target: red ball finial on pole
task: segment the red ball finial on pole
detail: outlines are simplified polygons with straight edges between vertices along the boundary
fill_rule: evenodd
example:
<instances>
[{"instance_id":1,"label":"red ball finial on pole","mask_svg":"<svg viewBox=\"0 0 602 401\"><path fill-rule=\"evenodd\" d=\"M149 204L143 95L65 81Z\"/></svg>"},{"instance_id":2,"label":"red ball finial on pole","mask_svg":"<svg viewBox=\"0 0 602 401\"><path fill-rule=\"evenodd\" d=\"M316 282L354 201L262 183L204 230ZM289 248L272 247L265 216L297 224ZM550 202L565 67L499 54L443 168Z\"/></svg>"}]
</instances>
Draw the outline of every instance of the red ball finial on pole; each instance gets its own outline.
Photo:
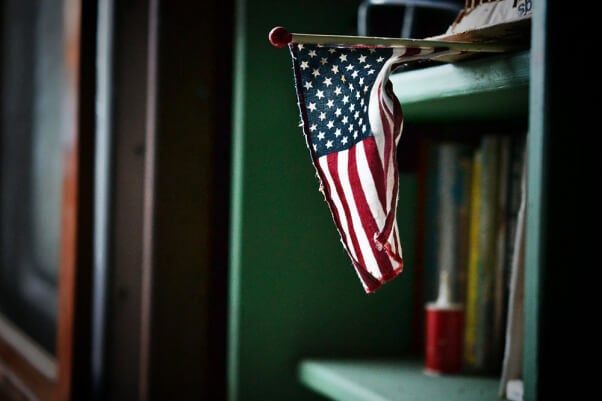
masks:
<instances>
[{"instance_id":1,"label":"red ball finial on pole","mask_svg":"<svg viewBox=\"0 0 602 401\"><path fill-rule=\"evenodd\" d=\"M288 45L292 40L292 36L285 28L281 26L277 26L270 31L269 36L269 40L272 45L277 48L282 48Z\"/></svg>"}]
</instances>

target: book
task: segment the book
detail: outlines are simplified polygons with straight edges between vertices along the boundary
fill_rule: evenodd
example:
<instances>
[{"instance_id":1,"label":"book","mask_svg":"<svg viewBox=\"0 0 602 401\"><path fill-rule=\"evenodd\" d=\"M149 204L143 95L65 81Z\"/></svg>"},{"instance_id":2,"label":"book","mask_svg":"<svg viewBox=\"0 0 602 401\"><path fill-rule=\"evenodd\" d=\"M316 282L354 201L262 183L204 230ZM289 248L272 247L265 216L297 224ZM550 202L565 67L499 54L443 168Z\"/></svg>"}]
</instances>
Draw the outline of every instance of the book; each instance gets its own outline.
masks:
<instances>
[{"instance_id":1,"label":"book","mask_svg":"<svg viewBox=\"0 0 602 401\"><path fill-rule=\"evenodd\" d=\"M437 254L438 277L442 276L445 271L449 284L450 292L449 297L452 303L463 303L465 296L467 261L468 230L466 230L470 197L470 180L472 173L472 152L469 146L459 142L440 142L437 153L438 163L438 203L437 230L435 235L439 236Z\"/></svg>"},{"instance_id":2,"label":"book","mask_svg":"<svg viewBox=\"0 0 602 401\"><path fill-rule=\"evenodd\" d=\"M513 174L520 167L519 204L516 215L516 224L513 231L512 243L511 268L507 316L507 323L505 333L505 344L499 392L500 397L505 397L509 399L522 399L522 390L520 398L515 395L520 392L512 390L517 386L523 389L521 380L522 370L524 303L524 264L526 213L526 176L527 172L524 142L517 141L515 149L519 154L513 168Z\"/></svg>"},{"instance_id":3,"label":"book","mask_svg":"<svg viewBox=\"0 0 602 401\"><path fill-rule=\"evenodd\" d=\"M507 243L509 242L508 219L508 198L510 190L510 171L512 144L512 139L509 135L499 136L497 187L497 202L493 218L495 221L495 254L493 290L493 298L491 352L491 365L499 365L501 363L504 344L504 331L506 319L507 294L506 289L508 285L506 274L508 269L506 263L506 257Z\"/></svg>"},{"instance_id":4,"label":"book","mask_svg":"<svg viewBox=\"0 0 602 401\"><path fill-rule=\"evenodd\" d=\"M477 353L476 349L477 345L477 314L478 280L479 238L480 212L481 195L480 186L482 163L482 151L479 147L475 152L473 158L473 169L471 182L470 199L469 233L468 260L467 279L465 301L465 318L464 341L464 365L469 369L475 366L477 361Z\"/></svg>"},{"instance_id":5,"label":"book","mask_svg":"<svg viewBox=\"0 0 602 401\"><path fill-rule=\"evenodd\" d=\"M471 231L470 235L468 281L466 308L465 337L465 366L467 370L477 372L493 372L496 366L494 347L494 305L495 267L497 259L497 248L496 244L498 220L497 216L499 184L500 139L497 135L485 135L476 154L472 196Z\"/></svg>"}]
</instances>

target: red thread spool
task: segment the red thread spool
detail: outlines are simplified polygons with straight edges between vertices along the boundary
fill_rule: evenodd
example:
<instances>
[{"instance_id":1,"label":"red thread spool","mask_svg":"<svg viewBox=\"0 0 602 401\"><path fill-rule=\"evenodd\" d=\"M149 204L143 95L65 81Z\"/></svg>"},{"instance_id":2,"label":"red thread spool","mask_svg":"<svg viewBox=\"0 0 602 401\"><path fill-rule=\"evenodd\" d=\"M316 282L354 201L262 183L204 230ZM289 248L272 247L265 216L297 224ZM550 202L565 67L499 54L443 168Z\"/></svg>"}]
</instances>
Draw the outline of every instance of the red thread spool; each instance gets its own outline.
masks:
<instances>
[{"instance_id":1,"label":"red thread spool","mask_svg":"<svg viewBox=\"0 0 602 401\"><path fill-rule=\"evenodd\" d=\"M425 372L429 374L451 374L458 373L462 370L463 350L464 316L464 310L462 305L458 304L441 304L437 303L430 303L426 305L426 335L425 344L426 348L425 363Z\"/></svg>"},{"instance_id":2,"label":"red thread spool","mask_svg":"<svg viewBox=\"0 0 602 401\"><path fill-rule=\"evenodd\" d=\"M425 351L425 373L430 374L451 374L458 373L462 370L464 326L464 309L462 304L451 302L452 296L450 277L446 269L440 273L439 292L436 302L426 304Z\"/></svg>"}]
</instances>

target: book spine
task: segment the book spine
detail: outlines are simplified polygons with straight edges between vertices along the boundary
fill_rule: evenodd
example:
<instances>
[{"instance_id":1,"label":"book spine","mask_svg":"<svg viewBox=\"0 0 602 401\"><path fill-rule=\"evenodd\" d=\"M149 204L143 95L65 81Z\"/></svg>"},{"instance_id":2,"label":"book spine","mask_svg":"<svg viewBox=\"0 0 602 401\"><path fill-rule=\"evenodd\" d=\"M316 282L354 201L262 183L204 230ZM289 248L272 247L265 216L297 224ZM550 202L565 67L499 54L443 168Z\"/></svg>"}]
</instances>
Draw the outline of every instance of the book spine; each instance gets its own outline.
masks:
<instances>
[{"instance_id":1,"label":"book spine","mask_svg":"<svg viewBox=\"0 0 602 401\"><path fill-rule=\"evenodd\" d=\"M509 237L505 262L509 264L507 321L505 332L505 344L499 392L499 396L511 399L512 395L507 393L511 382L517 379L521 379L523 334L524 306L524 241L526 197L525 188L526 183L525 142L525 138L515 138L513 139L509 202Z\"/></svg>"},{"instance_id":2,"label":"book spine","mask_svg":"<svg viewBox=\"0 0 602 401\"><path fill-rule=\"evenodd\" d=\"M485 135L482 140L482 161L480 187L481 195L479 218L479 255L477 267L478 292L477 303L476 330L476 362L473 368L482 372L489 372L494 368L492 364L492 350L494 307L493 293L494 289L496 254L496 220L498 198L499 158L500 138L493 135Z\"/></svg>"},{"instance_id":3,"label":"book spine","mask_svg":"<svg viewBox=\"0 0 602 401\"><path fill-rule=\"evenodd\" d=\"M459 142L447 142L440 145L438 153L438 176L439 180L438 203L438 229L436 233L439 237L437 255L439 278L444 271L448 278L451 302L464 304L467 263L466 259L468 242L468 232L466 228L468 220L468 214L470 194L470 179L472 166L471 151L469 147Z\"/></svg>"},{"instance_id":4,"label":"book spine","mask_svg":"<svg viewBox=\"0 0 602 401\"><path fill-rule=\"evenodd\" d=\"M480 186L482 163L482 153L481 149L477 149L474 153L470 195L470 204L468 262L465 309L464 357L464 364L467 369L471 369L475 366L477 361L476 342L478 283L479 245L479 236L480 212L481 195Z\"/></svg>"},{"instance_id":5,"label":"book spine","mask_svg":"<svg viewBox=\"0 0 602 401\"><path fill-rule=\"evenodd\" d=\"M504 338L504 330L506 317L506 289L508 284L506 280L506 250L509 237L507 220L508 218L508 203L510 176L511 172L510 168L511 160L511 146L512 144L510 136L499 136L498 163L498 168L497 203L494 214L496 232L495 233L496 248L495 253L493 299L493 321L491 343L491 367L496 369L501 366Z\"/></svg>"}]
</instances>

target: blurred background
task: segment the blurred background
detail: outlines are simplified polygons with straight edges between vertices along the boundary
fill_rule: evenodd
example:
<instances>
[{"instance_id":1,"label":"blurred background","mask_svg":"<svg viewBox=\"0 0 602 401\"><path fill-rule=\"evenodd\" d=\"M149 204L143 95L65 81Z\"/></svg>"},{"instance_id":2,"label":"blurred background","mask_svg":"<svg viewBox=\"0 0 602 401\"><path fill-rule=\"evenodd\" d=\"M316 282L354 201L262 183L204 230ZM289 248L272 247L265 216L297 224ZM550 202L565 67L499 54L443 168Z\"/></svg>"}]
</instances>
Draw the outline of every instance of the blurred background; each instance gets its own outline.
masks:
<instances>
[{"instance_id":1,"label":"blurred background","mask_svg":"<svg viewBox=\"0 0 602 401\"><path fill-rule=\"evenodd\" d=\"M400 202L399 217L406 270L402 276L367 298L342 247L321 193L301 131L289 51L271 47L266 36L276 24L301 33L419 37L442 34L464 2L324 0L293 2L259 0L159 1L0 0L0 400L316 400L324 398L302 387L297 378L297 362L304 357L398 356L412 350L412 289L416 179L410 162L401 177L400 190L408 196Z\"/></svg>"}]
</instances>

